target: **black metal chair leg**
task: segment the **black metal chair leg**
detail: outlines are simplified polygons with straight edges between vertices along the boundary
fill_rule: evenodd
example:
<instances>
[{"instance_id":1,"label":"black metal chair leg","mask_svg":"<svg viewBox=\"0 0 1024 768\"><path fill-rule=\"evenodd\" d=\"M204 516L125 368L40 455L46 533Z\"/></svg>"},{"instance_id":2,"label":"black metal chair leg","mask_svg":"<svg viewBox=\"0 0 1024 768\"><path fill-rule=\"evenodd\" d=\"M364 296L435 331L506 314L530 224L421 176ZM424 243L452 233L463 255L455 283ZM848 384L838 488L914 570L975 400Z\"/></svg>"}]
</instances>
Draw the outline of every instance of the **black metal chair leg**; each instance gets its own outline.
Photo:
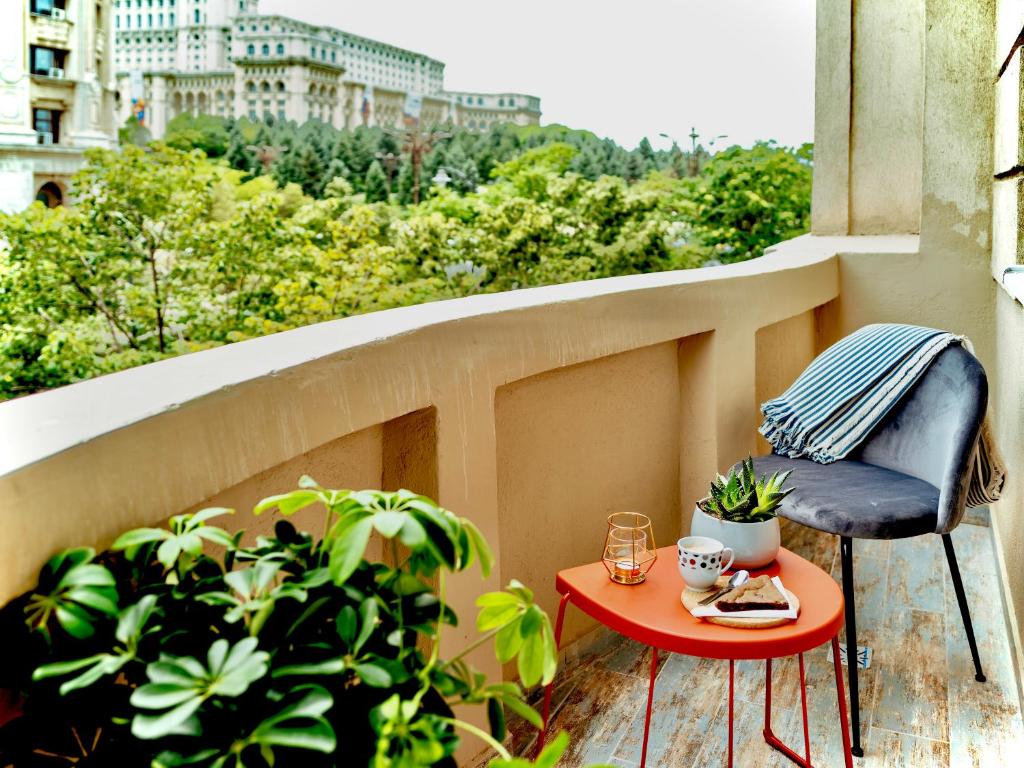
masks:
<instances>
[{"instance_id":1,"label":"black metal chair leg","mask_svg":"<svg viewBox=\"0 0 1024 768\"><path fill-rule=\"evenodd\" d=\"M944 547L960 611L965 628L970 649L976 671L976 681L985 682L986 678L983 672L969 609L951 537L948 533L942 535Z\"/></svg>"},{"instance_id":2,"label":"black metal chair leg","mask_svg":"<svg viewBox=\"0 0 1024 768\"><path fill-rule=\"evenodd\" d=\"M858 674L858 651L856 633L853 568L852 538L840 536L840 547L842 579L845 607L846 640L852 738L851 753L857 757L863 757L863 750L860 744L860 720Z\"/></svg>"}]
</instances>

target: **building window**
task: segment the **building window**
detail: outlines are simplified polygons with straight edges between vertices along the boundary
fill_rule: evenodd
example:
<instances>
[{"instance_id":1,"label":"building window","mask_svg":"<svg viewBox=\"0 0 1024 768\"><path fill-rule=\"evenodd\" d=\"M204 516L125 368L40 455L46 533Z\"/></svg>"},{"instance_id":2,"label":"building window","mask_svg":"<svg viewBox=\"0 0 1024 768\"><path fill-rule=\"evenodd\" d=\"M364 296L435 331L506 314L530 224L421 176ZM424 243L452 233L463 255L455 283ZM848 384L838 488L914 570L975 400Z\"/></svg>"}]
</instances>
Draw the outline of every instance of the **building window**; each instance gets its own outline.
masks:
<instances>
[{"instance_id":1,"label":"building window","mask_svg":"<svg viewBox=\"0 0 1024 768\"><path fill-rule=\"evenodd\" d=\"M43 15L52 15L53 9L58 9L63 12L66 8L65 0L31 0L30 9L32 13Z\"/></svg>"},{"instance_id":2,"label":"building window","mask_svg":"<svg viewBox=\"0 0 1024 768\"><path fill-rule=\"evenodd\" d=\"M281 42L276 45L276 49L277 55L282 56L284 55L284 46Z\"/></svg>"},{"instance_id":3,"label":"building window","mask_svg":"<svg viewBox=\"0 0 1024 768\"><path fill-rule=\"evenodd\" d=\"M175 24L175 15L173 12L169 14L169 24L172 26L176 25ZM171 4L173 7L173 0L172 0Z\"/></svg>"},{"instance_id":4,"label":"building window","mask_svg":"<svg viewBox=\"0 0 1024 768\"><path fill-rule=\"evenodd\" d=\"M195 9L194 12L194 23L199 25L200 21L200 13L199 9Z\"/></svg>"},{"instance_id":5,"label":"building window","mask_svg":"<svg viewBox=\"0 0 1024 768\"><path fill-rule=\"evenodd\" d=\"M66 51L39 46L30 46L31 70L32 74L48 76L61 76L53 70L63 70L67 55Z\"/></svg>"},{"instance_id":6,"label":"building window","mask_svg":"<svg viewBox=\"0 0 1024 768\"><path fill-rule=\"evenodd\" d=\"M310 50L310 56L315 59L316 55L316 49L314 45Z\"/></svg>"},{"instance_id":7,"label":"building window","mask_svg":"<svg viewBox=\"0 0 1024 768\"><path fill-rule=\"evenodd\" d=\"M247 55L252 56L255 54L255 46L252 44L248 44L247 47L246 52L247 50Z\"/></svg>"},{"instance_id":8,"label":"building window","mask_svg":"<svg viewBox=\"0 0 1024 768\"><path fill-rule=\"evenodd\" d=\"M59 143L59 137L60 112L55 110L33 108L33 127L37 134L39 143L44 144L54 144Z\"/></svg>"},{"instance_id":9,"label":"building window","mask_svg":"<svg viewBox=\"0 0 1024 768\"><path fill-rule=\"evenodd\" d=\"M263 44L261 48L261 54L264 56L269 56L270 49L268 44Z\"/></svg>"}]
</instances>

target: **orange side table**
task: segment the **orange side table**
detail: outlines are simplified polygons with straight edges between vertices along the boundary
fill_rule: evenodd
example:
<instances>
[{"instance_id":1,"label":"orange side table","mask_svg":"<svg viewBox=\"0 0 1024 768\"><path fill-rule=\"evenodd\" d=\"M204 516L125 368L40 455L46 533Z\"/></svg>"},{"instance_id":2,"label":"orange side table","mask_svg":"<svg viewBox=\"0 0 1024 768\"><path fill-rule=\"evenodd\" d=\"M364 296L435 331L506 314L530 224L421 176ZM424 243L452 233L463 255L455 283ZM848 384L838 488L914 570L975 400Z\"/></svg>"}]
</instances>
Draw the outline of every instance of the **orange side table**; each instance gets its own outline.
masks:
<instances>
[{"instance_id":1,"label":"orange side table","mask_svg":"<svg viewBox=\"0 0 1024 768\"><path fill-rule=\"evenodd\" d=\"M555 628L556 645L560 642L566 606L569 602L614 631L652 648L651 672L644 729L641 768L645 766L659 650L694 656L729 660L729 727L728 766L733 764L734 667L736 660L763 659L766 663L766 689L764 735L766 742L804 768L811 768L803 653L830 641L832 645L840 720L846 768L853 768L845 693L837 635L843 624L844 599L837 583L819 567L783 548L773 564L751 575L779 575L786 587L800 598L801 610L797 620L778 627L752 630L724 627L692 617L679 600L685 586L676 564L676 547L670 546L657 550L658 561L642 584L630 586L612 583L601 561L558 572L555 589L562 595ZM771 659L798 654L805 754L803 758L781 742L771 730ZM538 754L544 743L548 721L552 684L545 689L543 712L544 727L538 741Z\"/></svg>"}]
</instances>

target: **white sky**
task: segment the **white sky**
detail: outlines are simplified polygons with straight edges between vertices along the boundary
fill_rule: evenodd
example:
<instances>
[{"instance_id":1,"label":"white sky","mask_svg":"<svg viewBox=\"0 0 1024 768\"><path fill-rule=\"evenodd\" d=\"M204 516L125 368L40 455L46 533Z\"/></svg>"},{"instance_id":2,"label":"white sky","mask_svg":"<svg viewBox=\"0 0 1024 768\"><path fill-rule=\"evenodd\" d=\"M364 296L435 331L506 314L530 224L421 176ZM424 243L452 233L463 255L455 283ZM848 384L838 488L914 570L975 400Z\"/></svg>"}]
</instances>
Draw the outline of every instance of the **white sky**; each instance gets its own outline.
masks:
<instances>
[{"instance_id":1,"label":"white sky","mask_svg":"<svg viewBox=\"0 0 1024 768\"><path fill-rule=\"evenodd\" d=\"M542 124L557 123L590 130L632 148L646 134L658 148L669 145L658 133L675 135L685 148L691 125L706 137L729 134L719 145L773 138L784 144L796 145L813 138L814 0L513 0L261 0L261 13L277 13L332 26L429 55L446 63L445 87L452 90L524 92L542 97Z\"/></svg>"}]
</instances>

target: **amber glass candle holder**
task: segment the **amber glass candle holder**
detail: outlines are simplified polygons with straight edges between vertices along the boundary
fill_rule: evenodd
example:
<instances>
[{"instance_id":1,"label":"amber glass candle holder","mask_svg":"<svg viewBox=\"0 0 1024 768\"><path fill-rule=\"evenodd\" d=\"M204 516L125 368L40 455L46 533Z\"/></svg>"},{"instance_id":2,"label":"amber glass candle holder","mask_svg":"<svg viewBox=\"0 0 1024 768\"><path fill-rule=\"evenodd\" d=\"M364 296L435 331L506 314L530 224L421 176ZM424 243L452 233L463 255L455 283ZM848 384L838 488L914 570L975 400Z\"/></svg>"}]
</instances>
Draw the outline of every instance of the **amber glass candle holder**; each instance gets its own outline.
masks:
<instances>
[{"instance_id":1,"label":"amber glass candle holder","mask_svg":"<svg viewBox=\"0 0 1024 768\"><path fill-rule=\"evenodd\" d=\"M642 583L656 560L656 548L650 519L643 514L631 512L619 512L608 516L608 525L602 561L613 582L630 585Z\"/></svg>"}]
</instances>

